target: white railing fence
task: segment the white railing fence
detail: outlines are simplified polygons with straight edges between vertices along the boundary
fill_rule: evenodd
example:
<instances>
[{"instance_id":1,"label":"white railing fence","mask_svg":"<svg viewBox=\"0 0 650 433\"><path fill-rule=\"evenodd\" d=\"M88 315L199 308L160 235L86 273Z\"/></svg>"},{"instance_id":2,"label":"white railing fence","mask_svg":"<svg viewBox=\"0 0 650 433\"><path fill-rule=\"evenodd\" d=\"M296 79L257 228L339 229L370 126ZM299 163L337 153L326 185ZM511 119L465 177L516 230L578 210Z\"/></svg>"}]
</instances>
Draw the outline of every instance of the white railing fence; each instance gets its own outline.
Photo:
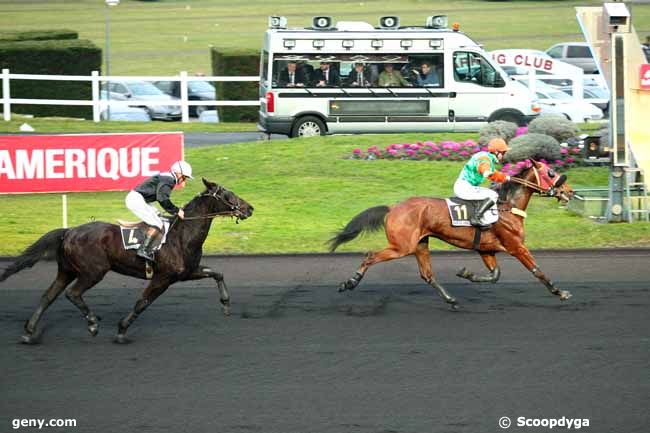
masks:
<instances>
[{"instance_id":1,"label":"white railing fence","mask_svg":"<svg viewBox=\"0 0 650 433\"><path fill-rule=\"evenodd\" d=\"M7 69L3 69L0 78L2 82L2 96L1 100L4 120L11 121L11 106L16 104L39 105L56 105L91 106L93 110L93 121L97 122L101 121L101 112L108 106L151 106L155 105L163 106L176 105L181 106L182 122L189 122L189 106L259 106L260 100L202 100L190 101L188 95L188 82L193 81L220 82L259 82L259 76L188 76L186 70L175 76L100 76L98 71L93 71L90 76L56 75L13 74ZM100 98L100 82L115 82L118 81L180 81L180 99L172 103L168 100L158 101L131 99L125 100L108 100ZM40 99L11 98L11 79L16 80L65 81L84 81L91 82L92 100L62 100Z\"/></svg>"}]
</instances>

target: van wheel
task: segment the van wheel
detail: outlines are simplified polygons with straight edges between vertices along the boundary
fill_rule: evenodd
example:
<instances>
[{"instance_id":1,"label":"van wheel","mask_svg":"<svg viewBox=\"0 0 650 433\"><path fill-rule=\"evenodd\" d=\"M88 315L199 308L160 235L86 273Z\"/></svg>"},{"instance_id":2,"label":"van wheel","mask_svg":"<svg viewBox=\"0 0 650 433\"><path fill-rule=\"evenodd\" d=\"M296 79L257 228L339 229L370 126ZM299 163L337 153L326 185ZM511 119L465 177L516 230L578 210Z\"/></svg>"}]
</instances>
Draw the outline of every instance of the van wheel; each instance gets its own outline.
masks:
<instances>
[{"instance_id":1,"label":"van wheel","mask_svg":"<svg viewBox=\"0 0 650 433\"><path fill-rule=\"evenodd\" d=\"M499 120L516 124L517 126L521 126L524 123L522 118L521 117L514 113L504 113L495 120Z\"/></svg>"},{"instance_id":2,"label":"van wheel","mask_svg":"<svg viewBox=\"0 0 650 433\"><path fill-rule=\"evenodd\" d=\"M300 137L307 137L320 136L325 135L326 130L325 125L319 118L312 116L307 116L299 119L294 125L291 134L291 138Z\"/></svg>"}]
</instances>

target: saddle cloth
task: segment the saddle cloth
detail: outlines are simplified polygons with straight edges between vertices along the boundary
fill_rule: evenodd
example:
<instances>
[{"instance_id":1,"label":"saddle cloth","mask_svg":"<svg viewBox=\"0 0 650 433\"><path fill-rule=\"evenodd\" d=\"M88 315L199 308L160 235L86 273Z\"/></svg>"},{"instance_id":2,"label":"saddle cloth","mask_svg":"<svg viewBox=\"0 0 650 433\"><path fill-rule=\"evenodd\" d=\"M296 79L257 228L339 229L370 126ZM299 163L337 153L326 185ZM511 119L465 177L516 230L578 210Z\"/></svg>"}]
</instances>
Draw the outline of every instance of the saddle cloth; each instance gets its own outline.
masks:
<instances>
[{"instance_id":1,"label":"saddle cloth","mask_svg":"<svg viewBox=\"0 0 650 433\"><path fill-rule=\"evenodd\" d=\"M477 207L483 201L479 200L464 200L457 197L446 198L446 201L450 217L452 222L452 226L459 227L467 227L471 226L470 220L470 216L473 216ZM486 226L495 223L499 216L496 203L482 215L481 224Z\"/></svg>"},{"instance_id":2,"label":"saddle cloth","mask_svg":"<svg viewBox=\"0 0 650 433\"><path fill-rule=\"evenodd\" d=\"M133 249L138 249L145 237L145 232L149 226L143 222L139 222L135 223L118 220L118 223L120 227L124 249L128 250ZM162 240L160 240L154 249L159 250L166 240L166 238L170 224L169 219L162 218L163 224L163 231Z\"/></svg>"}]
</instances>

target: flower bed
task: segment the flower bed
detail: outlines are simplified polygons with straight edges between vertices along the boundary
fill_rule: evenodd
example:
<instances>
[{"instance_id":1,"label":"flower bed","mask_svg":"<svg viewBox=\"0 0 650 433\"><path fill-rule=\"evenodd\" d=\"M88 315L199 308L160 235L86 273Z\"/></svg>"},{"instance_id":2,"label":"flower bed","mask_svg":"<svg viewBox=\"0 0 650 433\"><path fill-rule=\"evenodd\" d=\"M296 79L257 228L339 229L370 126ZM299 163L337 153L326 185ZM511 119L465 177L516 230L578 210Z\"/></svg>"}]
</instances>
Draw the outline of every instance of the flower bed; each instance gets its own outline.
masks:
<instances>
[{"instance_id":1,"label":"flower bed","mask_svg":"<svg viewBox=\"0 0 650 433\"><path fill-rule=\"evenodd\" d=\"M482 147L472 139L460 142L446 141L437 143L430 141L411 143L391 144L385 147L373 146L369 147L365 151L359 148L353 150L351 159L368 160L375 160L379 159L394 160L441 161L466 161L474 154L480 151L487 151L487 147ZM561 148L561 158L553 161L548 161L543 159L539 160L548 164L558 171L572 167L582 165L582 150L577 146L568 145ZM520 161L516 163L506 163L503 167L503 172L512 176L531 163L529 161Z\"/></svg>"}]
</instances>

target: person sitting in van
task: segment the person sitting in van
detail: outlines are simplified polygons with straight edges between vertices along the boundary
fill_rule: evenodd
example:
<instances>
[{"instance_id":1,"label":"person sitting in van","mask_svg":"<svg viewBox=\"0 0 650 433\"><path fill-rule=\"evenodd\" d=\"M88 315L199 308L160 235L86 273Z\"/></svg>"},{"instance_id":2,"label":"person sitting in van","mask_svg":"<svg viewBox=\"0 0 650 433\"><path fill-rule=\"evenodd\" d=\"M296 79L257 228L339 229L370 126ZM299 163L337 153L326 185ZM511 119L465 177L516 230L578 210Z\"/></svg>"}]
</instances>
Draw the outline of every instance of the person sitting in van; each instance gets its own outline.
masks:
<instances>
[{"instance_id":1,"label":"person sitting in van","mask_svg":"<svg viewBox=\"0 0 650 433\"><path fill-rule=\"evenodd\" d=\"M289 61L286 68L280 72L279 80L280 86L285 87L301 87L305 86L306 82L305 76L302 70L297 69L297 63L294 61Z\"/></svg>"},{"instance_id":2,"label":"person sitting in van","mask_svg":"<svg viewBox=\"0 0 650 433\"><path fill-rule=\"evenodd\" d=\"M422 87L427 86L440 86L440 81L438 75L429 62L423 62L421 65L422 72L420 73L417 69L413 69L413 73L416 74L417 79L416 81L417 85Z\"/></svg>"},{"instance_id":3,"label":"person sitting in van","mask_svg":"<svg viewBox=\"0 0 650 433\"><path fill-rule=\"evenodd\" d=\"M320 68L314 72L313 80L317 87L335 86L339 87L341 83L339 74L334 69L330 68L330 63L324 61L320 63Z\"/></svg>"},{"instance_id":4,"label":"person sitting in van","mask_svg":"<svg viewBox=\"0 0 650 433\"><path fill-rule=\"evenodd\" d=\"M406 87L410 85L406 80L401 74L400 72L393 69L393 65L389 63L384 65L384 69L379 75L379 80L378 85L384 87Z\"/></svg>"},{"instance_id":5,"label":"person sitting in van","mask_svg":"<svg viewBox=\"0 0 650 433\"><path fill-rule=\"evenodd\" d=\"M355 63L355 68L350 73L348 81L350 86L360 87L371 86L372 82L370 78L370 72L365 69L365 65L362 63Z\"/></svg>"}]
</instances>

